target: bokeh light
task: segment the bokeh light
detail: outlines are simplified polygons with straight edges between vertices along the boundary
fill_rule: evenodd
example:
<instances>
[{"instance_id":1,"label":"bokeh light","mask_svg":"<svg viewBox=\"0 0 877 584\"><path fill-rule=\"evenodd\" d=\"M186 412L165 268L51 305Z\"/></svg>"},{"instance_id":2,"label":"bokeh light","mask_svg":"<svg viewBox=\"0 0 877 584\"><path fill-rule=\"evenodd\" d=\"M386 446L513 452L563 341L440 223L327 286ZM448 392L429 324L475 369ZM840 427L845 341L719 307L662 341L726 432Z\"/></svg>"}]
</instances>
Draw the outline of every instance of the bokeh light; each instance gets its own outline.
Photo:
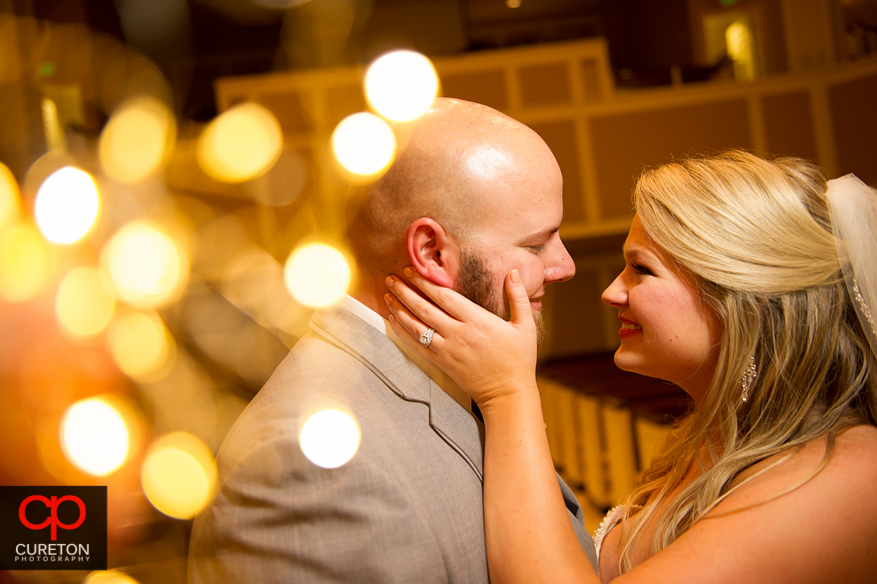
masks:
<instances>
[{"instance_id":1,"label":"bokeh light","mask_svg":"<svg viewBox=\"0 0 877 584\"><path fill-rule=\"evenodd\" d=\"M110 404L99 398L91 398L74 403L65 413L61 422L61 443L63 451L70 462L87 473L98 476L108 475L124 463L128 453L129 441L129 432L122 415Z\"/></svg>"},{"instance_id":2,"label":"bokeh light","mask_svg":"<svg viewBox=\"0 0 877 584\"><path fill-rule=\"evenodd\" d=\"M170 333L157 315L151 312L128 312L116 316L108 326L107 339L111 354L121 371L136 381L145 382L156 381L168 373L172 367L176 352L176 345Z\"/></svg>"},{"instance_id":3,"label":"bokeh light","mask_svg":"<svg viewBox=\"0 0 877 584\"><path fill-rule=\"evenodd\" d=\"M47 282L50 274L50 249L34 225L22 223L12 227L0 235L0 294L7 302L23 302L30 299L40 291Z\"/></svg>"},{"instance_id":4,"label":"bokeh light","mask_svg":"<svg viewBox=\"0 0 877 584\"><path fill-rule=\"evenodd\" d=\"M98 334L104 330L112 317L116 304L115 294L109 281L100 271L91 267L80 267L72 270L66 275L59 285L56 295L55 308L57 320L61 329L75 338L87 338Z\"/></svg>"},{"instance_id":5,"label":"bokeh light","mask_svg":"<svg viewBox=\"0 0 877 584\"><path fill-rule=\"evenodd\" d=\"M438 93L438 76L430 60L422 54L408 50L398 50L384 54L373 62L369 67L365 77L365 89L367 100L374 110L386 118L397 121L410 121L425 113L433 103Z\"/></svg>"},{"instance_id":6,"label":"bokeh light","mask_svg":"<svg viewBox=\"0 0 877 584\"><path fill-rule=\"evenodd\" d=\"M168 233L156 225L144 220L130 223L117 232L103 250L101 261L104 268L109 274L119 299L133 306L142 308L165 306L178 298L188 279L189 264L187 255Z\"/></svg>"},{"instance_id":7,"label":"bokeh light","mask_svg":"<svg viewBox=\"0 0 877 584\"><path fill-rule=\"evenodd\" d=\"M300 435L300 446L306 457L314 464L320 467L329 469L339 467L347 463L355 454L360 443L360 431L356 422L350 415L335 409L327 409L312 415L303 426Z\"/></svg>"},{"instance_id":8,"label":"bokeh light","mask_svg":"<svg viewBox=\"0 0 877 584\"><path fill-rule=\"evenodd\" d=\"M224 182L240 182L258 177L270 169L280 156L283 137L281 127L275 116L264 107L254 103L246 103L234 107L223 113L210 123L198 139L197 148L197 160L202 169L214 179Z\"/></svg>"},{"instance_id":9,"label":"bokeh light","mask_svg":"<svg viewBox=\"0 0 877 584\"><path fill-rule=\"evenodd\" d=\"M9 169L4 164L0 163L0 233L2 233L5 227L12 224L18 219L21 209L21 203L19 187L15 178Z\"/></svg>"},{"instance_id":10,"label":"bokeh light","mask_svg":"<svg viewBox=\"0 0 877 584\"><path fill-rule=\"evenodd\" d=\"M53 243L70 244L79 240L89 232L96 222L100 209L100 200L96 183L91 175L84 171L70 166L66 166L52 173L41 185L36 195L34 212L36 221L43 235Z\"/></svg>"},{"instance_id":11,"label":"bokeh light","mask_svg":"<svg viewBox=\"0 0 877 584\"><path fill-rule=\"evenodd\" d=\"M186 519L193 517L209 503L214 491L216 480L216 470L212 452L200 439L186 432L176 432L160 437L149 449L141 470L141 483L146 497L157 510L173 518Z\"/></svg>"},{"instance_id":12,"label":"bokeh light","mask_svg":"<svg viewBox=\"0 0 877 584\"><path fill-rule=\"evenodd\" d=\"M341 121L332 134L332 149L336 159L344 169L356 175L365 176L376 175L389 167L395 155L396 149L396 141L392 129L383 119L371 113L361 112L349 116Z\"/></svg>"},{"instance_id":13,"label":"bokeh light","mask_svg":"<svg viewBox=\"0 0 877 584\"><path fill-rule=\"evenodd\" d=\"M107 571L96 571L89 574L83 582L83 584L138 584L137 580L130 576L121 572L114 570Z\"/></svg>"},{"instance_id":14,"label":"bokeh light","mask_svg":"<svg viewBox=\"0 0 877 584\"><path fill-rule=\"evenodd\" d=\"M101 134L99 145L99 155L102 166L107 175L117 181L130 184L144 180L158 170L168 158L175 138L175 125L173 115L165 105L155 98L143 96L131 99L122 104L113 114Z\"/></svg>"},{"instance_id":15,"label":"bokeh light","mask_svg":"<svg viewBox=\"0 0 877 584\"><path fill-rule=\"evenodd\" d=\"M346 291L351 279L351 270L343 254L331 246L320 243L312 243L299 248L291 254L284 268L284 279L287 289L297 301L307 306L313 307L326 306L338 300Z\"/></svg>"},{"instance_id":16,"label":"bokeh light","mask_svg":"<svg viewBox=\"0 0 877 584\"><path fill-rule=\"evenodd\" d=\"M307 323L310 319L311 311L299 302L290 302L290 293L286 286L284 278L284 266L277 262L266 250L252 250L238 255L227 264L223 277L220 289L225 300L232 303L242 312L248 315L263 327L287 333L297 338L308 328Z\"/></svg>"}]
</instances>

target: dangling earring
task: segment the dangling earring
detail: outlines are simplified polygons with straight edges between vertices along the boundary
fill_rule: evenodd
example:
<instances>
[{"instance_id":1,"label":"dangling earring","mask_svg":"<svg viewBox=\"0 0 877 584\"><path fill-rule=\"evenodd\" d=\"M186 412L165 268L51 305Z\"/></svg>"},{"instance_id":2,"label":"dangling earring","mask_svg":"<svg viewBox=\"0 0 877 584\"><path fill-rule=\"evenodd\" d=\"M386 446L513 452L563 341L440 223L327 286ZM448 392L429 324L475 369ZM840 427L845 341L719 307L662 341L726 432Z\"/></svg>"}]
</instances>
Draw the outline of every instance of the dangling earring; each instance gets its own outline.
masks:
<instances>
[{"instance_id":1,"label":"dangling earring","mask_svg":"<svg viewBox=\"0 0 877 584\"><path fill-rule=\"evenodd\" d=\"M742 381L742 391L741 398L743 402L747 402L749 390L757 375L757 371L754 356L752 356L744 373Z\"/></svg>"}]
</instances>

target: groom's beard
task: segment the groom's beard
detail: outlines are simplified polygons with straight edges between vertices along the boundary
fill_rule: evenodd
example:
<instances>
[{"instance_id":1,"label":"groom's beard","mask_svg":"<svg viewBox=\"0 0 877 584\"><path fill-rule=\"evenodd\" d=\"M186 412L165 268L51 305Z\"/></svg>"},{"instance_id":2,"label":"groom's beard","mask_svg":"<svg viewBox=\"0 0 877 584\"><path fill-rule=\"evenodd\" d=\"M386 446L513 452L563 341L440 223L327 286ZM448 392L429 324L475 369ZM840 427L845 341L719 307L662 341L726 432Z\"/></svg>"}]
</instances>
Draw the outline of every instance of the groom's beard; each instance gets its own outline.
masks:
<instances>
[{"instance_id":1,"label":"groom's beard","mask_svg":"<svg viewBox=\"0 0 877 584\"><path fill-rule=\"evenodd\" d=\"M506 320L510 319L510 312L507 304L503 286L504 279L496 279L488 268L486 262L476 254L470 253L466 250L461 251L461 266L457 288L457 292L496 315ZM545 337L545 328L541 310L533 313L537 334L537 347L541 347ZM494 282L502 282L497 286Z\"/></svg>"}]
</instances>

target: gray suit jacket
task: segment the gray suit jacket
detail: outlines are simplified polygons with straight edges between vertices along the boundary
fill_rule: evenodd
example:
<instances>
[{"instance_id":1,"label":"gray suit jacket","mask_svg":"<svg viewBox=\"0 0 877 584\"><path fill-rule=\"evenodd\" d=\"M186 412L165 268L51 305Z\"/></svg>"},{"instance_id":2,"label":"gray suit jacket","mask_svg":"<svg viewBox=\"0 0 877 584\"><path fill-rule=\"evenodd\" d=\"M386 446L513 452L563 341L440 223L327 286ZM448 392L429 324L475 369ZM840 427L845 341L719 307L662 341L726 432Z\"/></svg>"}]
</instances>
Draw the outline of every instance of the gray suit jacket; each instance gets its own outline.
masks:
<instances>
[{"instance_id":1,"label":"gray suit jacket","mask_svg":"<svg viewBox=\"0 0 877 584\"><path fill-rule=\"evenodd\" d=\"M190 545L189 578L193 583L343 582L356 583L484 583L488 581L482 507L482 481L483 426L414 364L384 335L342 307L334 307L314 313L310 332L299 341L234 425L218 454L219 488L214 501L195 521ZM305 458L299 446L299 429L310 414L328 407L339 407L353 414L362 432L359 450L347 464L335 469L320 469ZM570 490L560 482L571 520L592 564L596 564L592 542L583 525L581 511Z\"/></svg>"}]
</instances>

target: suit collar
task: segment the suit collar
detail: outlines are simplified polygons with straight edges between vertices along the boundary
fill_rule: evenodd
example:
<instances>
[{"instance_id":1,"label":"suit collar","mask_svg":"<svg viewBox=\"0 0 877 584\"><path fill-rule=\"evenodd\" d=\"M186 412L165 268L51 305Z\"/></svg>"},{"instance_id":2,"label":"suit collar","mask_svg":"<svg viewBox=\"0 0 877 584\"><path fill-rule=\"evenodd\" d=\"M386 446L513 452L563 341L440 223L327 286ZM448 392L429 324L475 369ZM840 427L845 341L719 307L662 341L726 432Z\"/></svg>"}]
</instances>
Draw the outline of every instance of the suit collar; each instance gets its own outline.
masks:
<instances>
[{"instance_id":1,"label":"suit collar","mask_svg":"<svg viewBox=\"0 0 877 584\"><path fill-rule=\"evenodd\" d=\"M317 310L309 323L314 332L359 360L384 381L388 388L402 399L427 405L430 413L429 418L431 427L449 446L459 453L482 480L484 431L480 422L444 391L418 367L385 335L346 309L336 305Z\"/></svg>"},{"instance_id":2,"label":"suit collar","mask_svg":"<svg viewBox=\"0 0 877 584\"><path fill-rule=\"evenodd\" d=\"M388 321L380 315L349 295L344 294L335 304L349 311L385 335L410 359L446 393L456 400L463 408L471 412L471 399L454 380L438 367L430 362L398 337Z\"/></svg>"}]
</instances>

